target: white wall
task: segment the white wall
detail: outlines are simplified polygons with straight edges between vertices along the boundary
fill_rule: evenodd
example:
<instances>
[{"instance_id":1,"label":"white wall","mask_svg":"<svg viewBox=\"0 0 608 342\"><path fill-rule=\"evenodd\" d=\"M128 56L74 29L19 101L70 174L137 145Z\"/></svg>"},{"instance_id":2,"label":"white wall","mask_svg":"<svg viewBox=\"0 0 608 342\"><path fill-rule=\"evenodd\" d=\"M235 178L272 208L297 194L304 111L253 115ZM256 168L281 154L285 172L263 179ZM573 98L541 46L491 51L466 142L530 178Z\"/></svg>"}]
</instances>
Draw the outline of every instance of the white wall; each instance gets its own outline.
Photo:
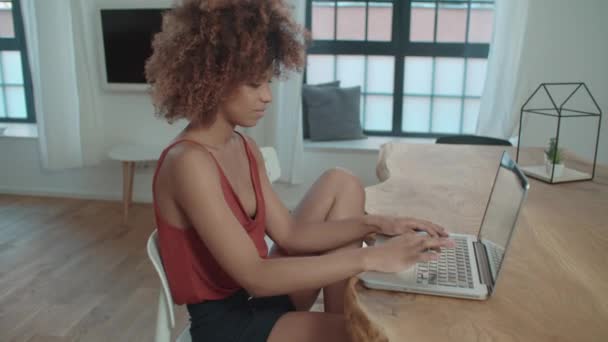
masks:
<instances>
[{"instance_id":1,"label":"white wall","mask_svg":"<svg viewBox=\"0 0 608 342\"><path fill-rule=\"evenodd\" d=\"M530 8L526 39L522 56L522 64L520 72L520 82L517 94L518 114L521 106L541 82L584 82L595 98L604 113L601 126L600 141L598 152L598 162L608 165L608 28L605 24L605 19L608 14L608 0L529 0ZM586 158L591 159L597 128L593 129L589 124L590 120L572 122L568 119L562 119L562 129L560 135L560 146L575 150ZM556 120L548 120L543 122L545 128L550 127L551 133L537 125L531 127L533 139L524 138L524 143L535 141L536 145L545 146L549 137L555 136Z\"/></svg>"},{"instance_id":2,"label":"white wall","mask_svg":"<svg viewBox=\"0 0 608 342\"><path fill-rule=\"evenodd\" d=\"M162 120L154 118L154 111L148 96L145 92L126 92L108 91L102 87L102 67L100 61L101 48L98 12L99 8L144 7L152 7L162 8L171 6L172 0L94 0L82 2L81 13L74 13L85 18L83 27L79 28L85 38L85 46L79 46L75 48L85 48L88 67L94 69L92 76L93 81L96 85L94 93L103 124L104 138L106 149L116 144L127 143L134 143L163 144L168 141L183 128L184 123L179 123L172 126ZM81 78L81 82L87 81Z\"/></svg>"},{"instance_id":3,"label":"white wall","mask_svg":"<svg viewBox=\"0 0 608 342\"><path fill-rule=\"evenodd\" d=\"M81 110L86 110L87 106L94 106L97 117L93 119L101 137L101 149L104 153L113 145L127 143L163 144L176 134L185 124L180 122L172 126L154 117L153 108L146 92L111 92L103 89L99 56L100 51L98 7L122 7L126 6L167 7L171 6L172 0L96 0L83 2L70 0L60 0L56 5L68 6L72 12L72 22L74 34L56 29L57 17L48 18L54 13L48 9L48 1L35 0L34 5L36 10L38 30L40 38L41 71L44 76L42 88L46 94L62 94L54 88L61 88L63 82L61 75L56 73L57 65L49 65L48 61L52 59L54 63L59 64L66 59L56 59L48 53L57 50L65 50L70 42L74 42L73 50L77 51L75 58L76 64L77 81L79 85L93 84L90 96L81 96ZM39 149L37 140L2 137L0 147L0 192L57 194L90 197L120 199L122 190L121 179L122 172L119 164L107 160L94 167L55 171L43 169L39 160ZM134 196L136 200L150 201L150 186L152 169L137 169L134 187ZM54 107L45 108L52 121ZM57 98L52 100L61 103L64 99ZM84 67L91 72L83 73ZM69 70L70 65L63 67ZM70 18L60 18L64 21ZM83 87L79 87L80 93Z\"/></svg>"},{"instance_id":4,"label":"white wall","mask_svg":"<svg viewBox=\"0 0 608 342\"><path fill-rule=\"evenodd\" d=\"M522 104L525 99L540 82L561 81L585 81L598 101L603 111L608 112L608 47L607 30L603 23L608 10L608 2L603 0L531 0L527 41L524 48L521 88L518 93L518 103ZM108 161L94 167L53 172L41 168L37 140L2 137L0 141L0 192L23 193L42 193L116 199L121 199L121 170L119 164ZM115 144L130 142L149 143L161 143L168 140L179 131L180 127L173 127L155 118L147 95L140 93L111 93L102 89L97 59L95 7L99 5L125 4L123 0L96 0L85 2L83 9L84 27L79 28L86 39L85 47L76 42L75 49L86 49L84 65L95 68L91 79L95 84L92 101L102 119L103 141L106 149ZM372 184L375 180L376 154L368 152L334 152L305 151L304 156L303 186L295 187L280 186L279 191L289 204L295 203L304 190L323 170L333 166L341 166L349 168L362 178L365 184ZM136 201L148 201L152 198L150 188L152 169L137 169L135 178L134 195ZM604 116L599 160L608 165L608 124ZM153 0L130 0L130 3L148 3ZM71 39L70 34L55 39ZM62 85L59 78L52 86ZM157 0L168 5L170 0ZM79 83L87 79L79 75Z\"/></svg>"}]
</instances>

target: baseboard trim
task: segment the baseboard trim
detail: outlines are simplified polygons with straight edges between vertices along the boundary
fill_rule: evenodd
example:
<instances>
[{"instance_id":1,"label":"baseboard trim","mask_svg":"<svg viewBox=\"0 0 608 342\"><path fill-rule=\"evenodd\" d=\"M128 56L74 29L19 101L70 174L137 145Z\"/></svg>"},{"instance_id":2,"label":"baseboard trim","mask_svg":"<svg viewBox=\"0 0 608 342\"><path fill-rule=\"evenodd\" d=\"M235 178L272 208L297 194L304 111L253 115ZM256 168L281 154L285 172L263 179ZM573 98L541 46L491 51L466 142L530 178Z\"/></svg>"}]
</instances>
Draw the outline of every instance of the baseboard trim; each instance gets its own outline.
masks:
<instances>
[{"instance_id":1,"label":"baseboard trim","mask_svg":"<svg viewBox=\"0 0 608 342\"><path fill-rule=\"evenodd\" d=\"M76 192L50 188L30 188L26 189L22 188L0 187L0 194L29 196L50 197L73 198L80 199L115 201L122 201L122 193L114 192L103 193L82 191ZM152 203L152 199L148 196L145 196L134 194L133 199L133 203L143 203L148 204Z\"/></svg>"},{"instance_id":2,"label":"baseboard trim","mask_svg":"<svg viewBox=\"0 0 608 342\"><path fill-rule=\"evenodd\" d=\"M0 186L0 194L28 196L49 197L69 198L95 200L116 201L122 202L122 192L109 192L105 193L82 191L68 191L60 189L48 188L25 188L4 187ZM152 200L151 195L143 195L135 193L133 195L133 203L151 204ZM290 210L294 210L297 205L296 201L283 201L284 205Z\"/></svg>"}]
</instances>

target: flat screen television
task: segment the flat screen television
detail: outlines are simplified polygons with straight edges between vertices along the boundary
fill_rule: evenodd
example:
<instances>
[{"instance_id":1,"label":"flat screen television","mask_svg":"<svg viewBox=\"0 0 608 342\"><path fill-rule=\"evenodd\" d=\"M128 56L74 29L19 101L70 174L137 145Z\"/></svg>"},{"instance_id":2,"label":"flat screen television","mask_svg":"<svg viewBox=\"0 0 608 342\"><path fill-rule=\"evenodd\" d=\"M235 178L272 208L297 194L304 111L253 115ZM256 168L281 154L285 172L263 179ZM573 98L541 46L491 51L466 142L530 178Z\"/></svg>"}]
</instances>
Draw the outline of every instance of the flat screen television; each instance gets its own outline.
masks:
<instances>
[{"instance_id":1,"label":"flat screen television","mask_svg":"<svg viewBox=\"0 0 608 342\"><path fill-rule=\"evenodd\" d=\"M139 8L137 9L100 9L102 49L101 54L102 72L106 87L117 90L141 90L146 89L146 82L144 72L145 62L152 53L151 42L154 35L161 30L162 22L162 14L167 8Z\"/></svg>"}]
</instances>

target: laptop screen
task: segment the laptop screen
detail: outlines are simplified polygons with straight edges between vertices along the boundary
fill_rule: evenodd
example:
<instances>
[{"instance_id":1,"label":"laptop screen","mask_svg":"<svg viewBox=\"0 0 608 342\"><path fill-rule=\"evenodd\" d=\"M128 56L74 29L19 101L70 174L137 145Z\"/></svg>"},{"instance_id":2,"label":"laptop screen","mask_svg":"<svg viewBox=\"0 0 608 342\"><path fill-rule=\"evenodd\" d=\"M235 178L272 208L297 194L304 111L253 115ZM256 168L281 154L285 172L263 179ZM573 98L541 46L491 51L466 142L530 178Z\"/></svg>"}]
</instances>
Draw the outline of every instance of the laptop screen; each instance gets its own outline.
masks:
<instances>
[{"instance_id":1,"label":"laptop screen","mask_svg":"<svg viewBox=\"0 0 608 342\"><path fill-rule=\"evenodd\" d=\"M525 199L529 186L527 179L515 163L505 151L502 156L495 180L486 209L479 233L479 241L484 244L488 256L488 260L493 281L496 282L504 254L510 240L518 218L521 207Z\"/></svg>"}]
</instances>

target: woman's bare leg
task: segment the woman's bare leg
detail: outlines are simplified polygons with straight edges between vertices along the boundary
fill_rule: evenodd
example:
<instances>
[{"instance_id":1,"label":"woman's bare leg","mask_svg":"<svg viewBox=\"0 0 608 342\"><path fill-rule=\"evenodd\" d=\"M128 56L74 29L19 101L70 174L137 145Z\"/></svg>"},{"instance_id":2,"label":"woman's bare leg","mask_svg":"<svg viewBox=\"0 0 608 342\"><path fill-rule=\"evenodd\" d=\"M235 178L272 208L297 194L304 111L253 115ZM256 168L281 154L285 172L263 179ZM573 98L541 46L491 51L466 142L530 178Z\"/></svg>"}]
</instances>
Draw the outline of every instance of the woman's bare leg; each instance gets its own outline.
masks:
<instances>
[{"instance_id":1,"label":"woman's bare leg","mask_svg":"<svg viewBox=\"0 0 608 342\"><path fill-rule=\"evenodd\" d=\"M333 169L324 173L312 186L294 212L295 219L300 222L322 222L364 215L365 192L359 180L347 171L340 169ZM325 312L343 314L344 292L347 279L323 288ZM319 290L297 292L290 295L295 305L305 310L310 309L317 297ZM346 249L361 247L361 240L349 244L325 253L331 253Z\"/></svg>"},{"instance_id":2,"label":"woman's bare leg","mask_svg":"<svg viewBox=\"0 0 608 342\"><path fill-rule=\"evenodd\" d=\"M320 289L301 291L290 294L290 298L298 311L285 314L276 322L267 341L272 342L290 341L297 342L345 342L349 341L343 314L344 300L344 292L347 280L346 279L323 288L325 313L308 312L318 296ZM334 169L324 173L313 185L294 212L295 219L300 222L321 222L363 215L364 211L365 193L359 180L351 174L341 169ZM325 253L332 253L344 249L361 247L361 241L357 241ZM285 255L275 245L270 255Z\"/></svg>"},{"instance_id":3,"label":"woman's bare leg","mask_svg":"<svg viewBox=\"0 0 608 342\"><path fill-rule=\"evenodd\" d=\"M350 340L347 334L343 315L314 312L289 312L281 317L274 326L268 339L269 342L282 342L286 341L295 342L346 342Z\"/></svg>"}]
</instances>

